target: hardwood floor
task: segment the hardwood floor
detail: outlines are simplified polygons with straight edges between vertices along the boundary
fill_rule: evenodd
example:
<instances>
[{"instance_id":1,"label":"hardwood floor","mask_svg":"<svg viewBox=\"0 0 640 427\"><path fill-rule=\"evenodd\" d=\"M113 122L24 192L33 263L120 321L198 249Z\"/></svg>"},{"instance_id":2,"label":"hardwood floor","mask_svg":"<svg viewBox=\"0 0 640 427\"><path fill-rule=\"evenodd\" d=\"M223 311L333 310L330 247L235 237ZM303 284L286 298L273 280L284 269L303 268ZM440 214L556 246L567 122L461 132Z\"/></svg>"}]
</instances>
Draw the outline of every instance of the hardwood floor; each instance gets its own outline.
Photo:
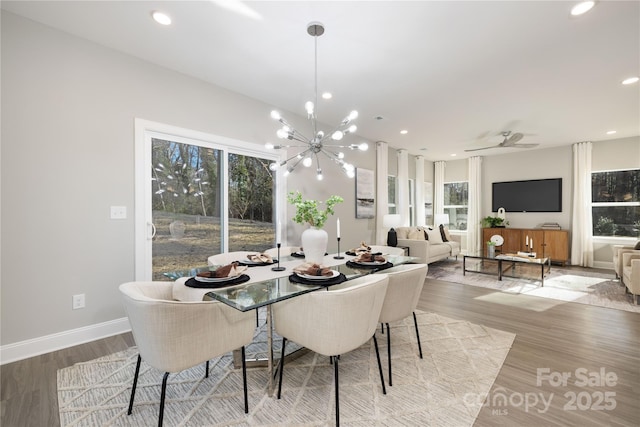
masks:
<instances>
[{"instance_id":1,"label":"hardwood floor","mask_svg":"<svg viewBox=\"0 0 640 427\"><path fill-rule=\"evenodd\" d=\"M517 334L515 341L477 419L475 426L640 426L640 314L521 295L506 294L489 289L427 279L418 308ZM2 366L0 370L1 425L9 427L28 426L58 426L56 375L58 369L125 349L134 344L131 334L124 334ZM563 373L569 373L566 384L554 386L553 381ZM538 369L546 369L547 375L541 375L541 385L537 385ZM589 377L591 383L581 387L582 377ZM602 369L606 378L596 378ZM608 381L608 385L603 385L597 380ZM507 398L503 405L500 397ZM527 398L531 405L525 407Z\"/></svg>"}]
</instances>

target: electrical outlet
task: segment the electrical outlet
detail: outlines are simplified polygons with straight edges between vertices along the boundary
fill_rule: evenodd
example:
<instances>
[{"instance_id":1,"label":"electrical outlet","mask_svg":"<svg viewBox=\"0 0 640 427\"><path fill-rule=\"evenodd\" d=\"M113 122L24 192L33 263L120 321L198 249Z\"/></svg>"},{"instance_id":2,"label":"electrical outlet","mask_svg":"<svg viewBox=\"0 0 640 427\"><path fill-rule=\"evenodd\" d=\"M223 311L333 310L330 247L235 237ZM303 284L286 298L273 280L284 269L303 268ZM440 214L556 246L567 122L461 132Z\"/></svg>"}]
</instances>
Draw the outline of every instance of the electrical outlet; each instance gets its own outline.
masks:
<instances>
[{"instance_id":1,"label":"electrical outlet","mask_svg":"<svg viewBox=\"0 0 640 427\"><path fill-rule=\"evenodd\" d=\"M126 206L111 206L110 209L110 218L113 219L126 219L127 217L127 211Z\"/></svg>"},{"instance_id":2,"label":"electrical outlet","mask_svg":"<svg viewBox=\"0 0 640 427\"><path fill-rule=\"evenodd\" d=\"M72 307L74 310L84 308L85 306L85 294L78 294L72 296Z\"/></svg>"}]
</instances>

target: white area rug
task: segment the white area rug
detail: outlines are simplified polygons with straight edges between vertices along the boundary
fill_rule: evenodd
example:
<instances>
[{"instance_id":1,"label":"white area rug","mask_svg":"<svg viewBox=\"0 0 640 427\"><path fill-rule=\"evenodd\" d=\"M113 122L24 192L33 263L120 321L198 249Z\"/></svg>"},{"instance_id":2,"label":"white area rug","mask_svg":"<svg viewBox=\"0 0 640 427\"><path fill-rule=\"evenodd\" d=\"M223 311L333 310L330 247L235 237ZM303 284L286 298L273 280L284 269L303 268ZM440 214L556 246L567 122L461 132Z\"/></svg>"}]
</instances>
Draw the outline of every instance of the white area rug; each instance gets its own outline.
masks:
<instances>
[{"instance_id":1,"label":"white area rug","mask_svg":"<svg viewBox=\"0 0 640 427\"><path fill-rule=\"evenodd\" d=\"M347 426L471 426L481 408L473 403L484 401L512 345L515 334L445 317L432 313L417 312L424 358L419 358L412 318L392 325L393 387L387 386L387 395L382 395L373 341L340 358L340 406L341 424ZM310 352L285 366L282 400L266 396L267 374L264 368L248 369L249 414L244 414L243 407L241 370L233 370L230 354L212 361L209 379L204 377L204 365L169 376L164 426L325 426L334 424L333 367L327 358ZM140 426L157 424L162 373L150 368L143 361L132 415L126 416L137 355L135 348L58 370L58 397L61 426ZM377 331L385 379L388 385L386 336ZM248 349L248 355L264 344L264 326Z\"/></svg>"},{"instance_id":2,"label":"white area rug","mask_svg":"<svg viewBox=\"0 0 640 427\"><path fill-rule=\"evenodd\" d=\"M427 277L435 279L494 289L515 294L523 294L563 301L574 302L634 312L640 312L640 306L634 304L631 294L625 294L625 287L614 276L613 272L608 274L589 269L551 266L550 274L545 277L543 287L540 279L534 279L503 277L502 281L497 280L497 274L491 275L469 272L464 275L462 261L450 259L430 264ZM539 278L540 272L539 266L534 272ZM466 260L471 263L476 260Z\"/></svg>"}]
</instances>

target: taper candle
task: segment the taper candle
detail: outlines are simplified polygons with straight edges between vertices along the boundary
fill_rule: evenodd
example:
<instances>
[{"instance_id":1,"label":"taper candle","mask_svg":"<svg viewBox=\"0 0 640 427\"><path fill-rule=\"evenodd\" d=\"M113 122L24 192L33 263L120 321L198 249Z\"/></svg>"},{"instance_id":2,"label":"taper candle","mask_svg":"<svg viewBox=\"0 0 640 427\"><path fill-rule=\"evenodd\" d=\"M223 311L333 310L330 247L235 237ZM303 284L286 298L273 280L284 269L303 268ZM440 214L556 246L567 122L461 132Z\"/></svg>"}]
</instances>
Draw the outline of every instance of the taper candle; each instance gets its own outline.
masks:
<instances>
[{"instance_id":1,"label":"taper candle","mask_svg":"<svg viewBox=\"0 0 640 427\"><path fill-rule=\"evenodd\" d=\"M276 243L278 244L282 243L281 239L282 235L282 232L281 223L282 222L278 221L277 228L277 239Z\"/></svg>"},{"instance_id":2,"label":"taper candle","mask_svg":"<svg viewBox=\"0 0 640 427\"><path fill-rule=\"evenodd\" d=\"M338 238L342 237L340 235L340 221L338 217L337 222L337 238Z\"/></svg>"},{"instance_id":3,"label":"taper candle","mask_svg":"<svg viewBox=\"0 0 640 427\"><path fill-rule=\"evenodd\" d=\"M530 248L533 249L533 240L531 237L530 242Z\"/></svg>"},{"instance_id":4,"label":"taper candle","mask_svg":"<svg viewBox=\"0 0 640 427\"><path fill-rule=\"evenodd\" d=\"M525 241L525 246L527 246L528 248L529 244L529 238L527 234Z\"/></svg>"}]
</instances>

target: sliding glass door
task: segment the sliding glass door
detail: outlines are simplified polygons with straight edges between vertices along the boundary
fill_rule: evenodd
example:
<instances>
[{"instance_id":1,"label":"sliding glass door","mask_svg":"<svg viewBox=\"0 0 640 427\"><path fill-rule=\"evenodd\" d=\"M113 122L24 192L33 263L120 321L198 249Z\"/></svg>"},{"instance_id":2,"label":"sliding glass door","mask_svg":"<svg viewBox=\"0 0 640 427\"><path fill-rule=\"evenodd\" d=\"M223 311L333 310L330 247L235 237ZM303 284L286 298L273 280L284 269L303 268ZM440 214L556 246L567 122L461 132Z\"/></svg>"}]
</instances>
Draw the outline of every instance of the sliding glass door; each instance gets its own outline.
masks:
<instances>
[{"instance_id":1,"label":"sliding glass door","mask_svg":"<svg viewBox=\"0 0 640 427\"><path fill-rule=\"evenodd\" d=\"M164 273L206 265L209 256L223 252L242 250L261 251L275 246L276 201L277 197L275 174L269 169L269 164L275 160L257 151L218 142L148 131L144 135L144 152L135 157L144 159L145 173L139 173L136 179L143 191L136 191L136 209L144 210L144 215L136 214L136 228L144 231L136 233L136 276L138 280L166 280Z\"/></svg>"}]
</instances>

